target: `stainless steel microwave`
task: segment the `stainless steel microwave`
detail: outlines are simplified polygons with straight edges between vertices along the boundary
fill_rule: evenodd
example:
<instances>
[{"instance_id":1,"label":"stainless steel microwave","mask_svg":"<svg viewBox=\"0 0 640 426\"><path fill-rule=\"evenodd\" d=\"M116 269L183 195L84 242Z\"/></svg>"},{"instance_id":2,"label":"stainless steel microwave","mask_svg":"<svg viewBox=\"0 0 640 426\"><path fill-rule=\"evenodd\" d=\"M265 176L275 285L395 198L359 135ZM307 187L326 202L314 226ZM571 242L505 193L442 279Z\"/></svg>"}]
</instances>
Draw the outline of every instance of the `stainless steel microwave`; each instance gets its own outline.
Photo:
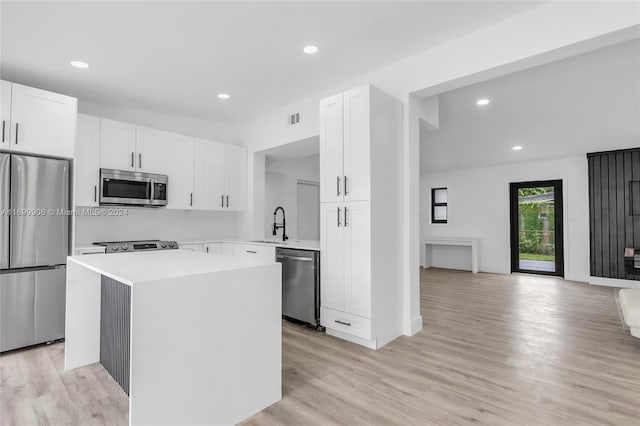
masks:
<instances>
[{"instance_id":1,"label":"stainless steel microwave","mask_svg":"<svg viewBox=\"0 0 640 426\"><path fill-rule=\"evenodd\" d=\"M168 177L164 175L118 170L108 169L100 169L100 205L119 205L132 206L161 207L167 205L167 191Z\"/></svg>"}]
</instances>

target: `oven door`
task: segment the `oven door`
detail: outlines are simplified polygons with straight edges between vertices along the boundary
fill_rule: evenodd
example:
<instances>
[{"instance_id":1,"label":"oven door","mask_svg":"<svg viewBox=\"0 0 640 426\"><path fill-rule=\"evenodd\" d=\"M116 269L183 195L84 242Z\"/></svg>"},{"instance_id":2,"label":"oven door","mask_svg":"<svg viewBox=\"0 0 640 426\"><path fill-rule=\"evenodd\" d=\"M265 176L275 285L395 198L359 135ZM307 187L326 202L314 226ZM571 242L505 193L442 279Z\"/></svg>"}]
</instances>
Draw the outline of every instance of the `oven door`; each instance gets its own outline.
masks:
<instances>
[{"instance_id":1,"label":"oven door","mask_svg":"<svg viewBox=\"0 0 640 426\"><path fill-rule=\"evenodd\" d=\"M105 169L101 169L100 194L100 205L128 205L147 206L151 204L152 193L153 189L153 179L142 173Z\"/></svg>"}]
</instances>

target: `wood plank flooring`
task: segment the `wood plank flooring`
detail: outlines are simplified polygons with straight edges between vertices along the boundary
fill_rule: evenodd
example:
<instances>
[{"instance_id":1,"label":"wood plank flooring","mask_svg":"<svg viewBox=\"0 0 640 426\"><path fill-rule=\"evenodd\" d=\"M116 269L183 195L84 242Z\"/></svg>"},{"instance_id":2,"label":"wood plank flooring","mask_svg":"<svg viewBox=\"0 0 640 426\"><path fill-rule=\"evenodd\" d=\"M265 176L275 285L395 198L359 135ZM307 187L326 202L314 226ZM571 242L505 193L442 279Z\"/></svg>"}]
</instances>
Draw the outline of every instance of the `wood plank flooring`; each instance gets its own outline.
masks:
<instances>
[{"instance_id":1,"label":"wood plank flooring","mask_svg":"<svg viewBox=\"0 0 640 426\"><path fill-rule=\"evenodd\" d=\"M373 351L285 322L283 329L283 400L245 421L244 425L535 425L640 425L640 341L622 329L614 299L614 289L535 276L481 274L432 269L421 272L421 304L425 330L413 337L402 337L378 351ZM10 353L0 357L0 425L127 425L128 399L99 364L63 373L63 343Z\"/></svg>"}]
</instances>

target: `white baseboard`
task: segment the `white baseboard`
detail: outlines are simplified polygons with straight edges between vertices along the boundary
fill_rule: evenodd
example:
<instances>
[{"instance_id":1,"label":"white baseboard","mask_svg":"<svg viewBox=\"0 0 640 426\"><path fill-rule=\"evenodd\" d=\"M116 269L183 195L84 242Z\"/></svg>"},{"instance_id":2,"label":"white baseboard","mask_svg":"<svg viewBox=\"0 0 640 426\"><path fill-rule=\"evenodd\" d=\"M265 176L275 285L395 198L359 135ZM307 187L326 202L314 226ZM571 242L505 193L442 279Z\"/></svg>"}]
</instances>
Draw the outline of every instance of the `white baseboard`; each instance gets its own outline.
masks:
<instances>
[{"instance_id":1,"label":"white baseboard","mask_svg":"<svg viewBox=\"0 0 640 426\"><path fill-rule=\"evenodd\" d=\"M588 279L589 284L596 285L613 287L628 288L633 288L640 289L640 281L628 280L610 278L596 277L590 276Z\"/></svg>"},{"instance_id":2,"label":"white baseboard","mask_svg":"<svg viewBox=\"0 0 640 426\"><path fill-rule=\"evenodd\" d=\"M405 331L404 335L411 336L415 335L423 329L423 320L422 316L419 316L410 321L412 322L410 324L410 329Z\"/></svg>"}]
</instances>

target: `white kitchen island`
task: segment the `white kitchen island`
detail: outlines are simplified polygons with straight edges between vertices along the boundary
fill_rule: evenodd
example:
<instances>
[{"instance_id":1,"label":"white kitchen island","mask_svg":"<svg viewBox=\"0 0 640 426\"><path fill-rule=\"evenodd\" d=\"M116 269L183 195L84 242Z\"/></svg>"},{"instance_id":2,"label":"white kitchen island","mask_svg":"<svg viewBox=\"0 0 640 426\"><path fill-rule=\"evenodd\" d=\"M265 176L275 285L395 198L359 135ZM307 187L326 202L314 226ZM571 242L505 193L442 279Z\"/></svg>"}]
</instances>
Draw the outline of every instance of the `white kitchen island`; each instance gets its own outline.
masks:
<instances>
[{"instance_id":1,"label":"white kitchen island","mask_svg":"<svg viewBox=\"0 0 640 426\"><path fill-rule=\"evenodd\" d=\"M100 361L129 394L129 424L134 425L220 425L235 424L281 399L281 264L248 258L194 253L184 250L87 255L68 257L66 311L65 369L69 370Z\"/></svg>"}]
</instances>

